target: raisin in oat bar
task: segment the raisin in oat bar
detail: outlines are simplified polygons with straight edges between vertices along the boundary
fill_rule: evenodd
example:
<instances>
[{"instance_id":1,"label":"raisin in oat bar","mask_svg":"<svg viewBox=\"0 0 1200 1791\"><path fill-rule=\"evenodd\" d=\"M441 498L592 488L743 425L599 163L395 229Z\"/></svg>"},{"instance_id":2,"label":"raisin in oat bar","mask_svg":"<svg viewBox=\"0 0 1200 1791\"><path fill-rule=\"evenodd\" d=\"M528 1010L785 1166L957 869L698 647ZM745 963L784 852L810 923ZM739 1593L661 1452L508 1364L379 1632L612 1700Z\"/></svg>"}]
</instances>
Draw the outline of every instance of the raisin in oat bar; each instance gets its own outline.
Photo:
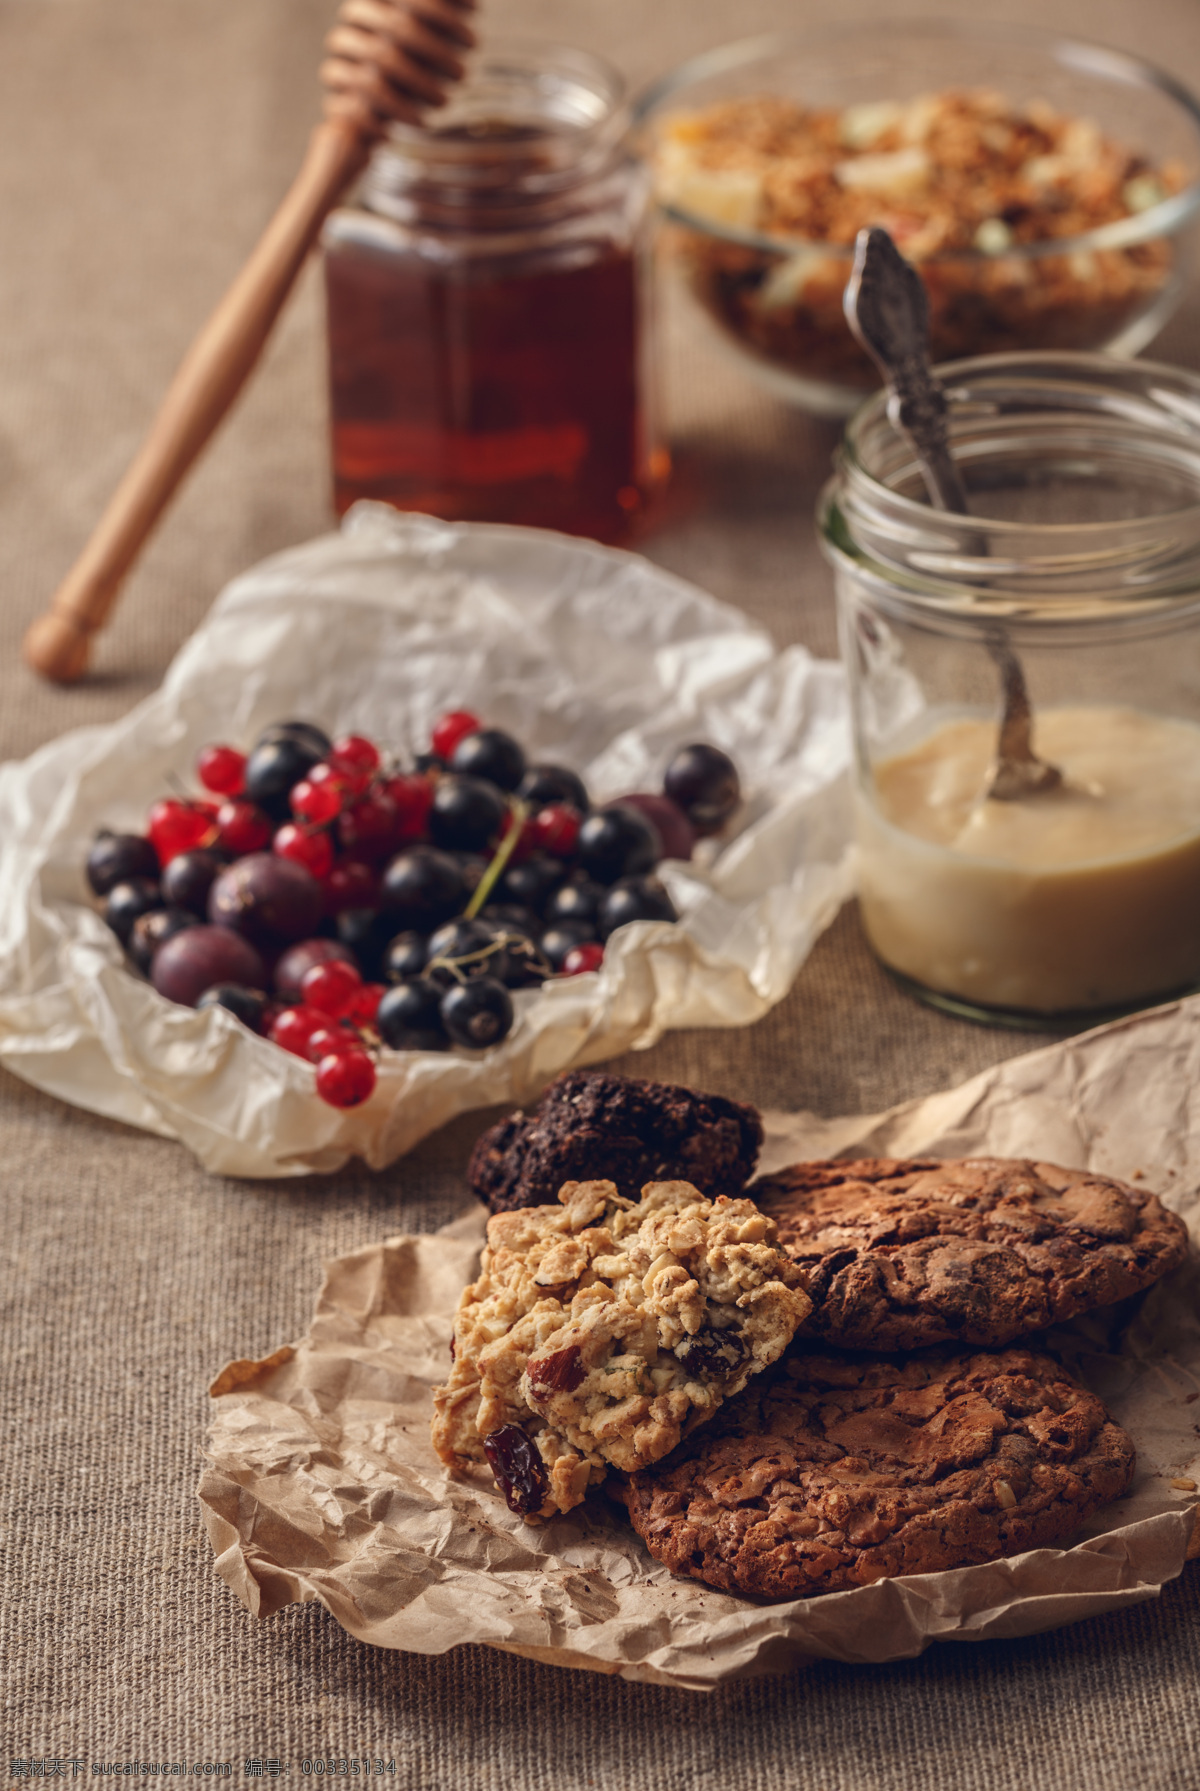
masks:
<instances>
[{"instance_id":1,"label":"raisin in oat bar","mask_svg":"<svg viewBox=\"0 0 1200 1791\"><path fill-rule=\"evenodd\" d=\"M569 1182L560 1191L558 1204L497 1215L490 1222L479 1278L463 1294L455 1324L453 1368L445 1385L434 1390L433 1443L441 1459L456 1469L487 1459L512 1509L532 1520L571 1510L612 1465L629 1472L658 1461L760 1370L777 1361L810 1308L797 1270L774 1244L774 1225L747 1199L707 1201L687 1182L649 1183L637 1204L621 1197L610 1181Z\"/></svg>"}]
</instances>

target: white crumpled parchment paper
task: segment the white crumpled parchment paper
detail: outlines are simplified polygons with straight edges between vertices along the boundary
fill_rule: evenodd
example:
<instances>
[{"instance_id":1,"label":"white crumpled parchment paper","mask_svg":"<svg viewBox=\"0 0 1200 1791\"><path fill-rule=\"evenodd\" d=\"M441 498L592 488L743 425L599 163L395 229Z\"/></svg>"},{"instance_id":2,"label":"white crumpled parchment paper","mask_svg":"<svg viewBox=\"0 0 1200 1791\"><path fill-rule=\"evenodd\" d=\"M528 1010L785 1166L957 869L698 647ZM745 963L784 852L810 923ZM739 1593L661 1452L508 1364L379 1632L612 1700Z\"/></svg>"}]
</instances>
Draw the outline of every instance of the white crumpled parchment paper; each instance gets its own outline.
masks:
<instances>
[{"instance_id":1,"label":"white crumpled parchment paper","mask_svg":"<svg viewBox=\"0 0 1200 1791\"><path fill-rule=\"evenodd\" d=\"M429 1445L430 1388L445 1376L456 1298L474 1270L484 1218L474 1211L439 1235L396 1238L330 1263L308 1337L260 1362L234 1361L217 1377L210 1460L198 1490L219 1573L254 1614L265 1617L289 1602L319 1600L361 1641L430 1654L473 1641L536 1659L695 1689L793 1666L812 1656L872 1663L916 1655L934 1640L971 1641L1025 1635L1154 1597L1200 1547L1200 1264L1196 1256L1144 1297L1051 1332L1047 1341L1099 1395L1138 1447L1138 1470L1128 1498L1097 1513L1078 1545L781 1604L761 1606L668 1574L599 1495L571 1515L535 1529L509 1513L489 1477L451 1479ZM1001 1064L952 1091L875 1116L821 1122L809 1115L768 1115L764 1168L829 1153L1031 1156L1147 1182L1184 1218L1200 1244L1200 997Z\"/></svg>"},{"instance_id":2,"label":"white crumpled parchment paper","mask_svg":"<svg viewBox=\"0 0 1200 1791\"><path fill-rule=\"evenodd\" d=\"M231 583L172 665L159 691L115 725L76 730L0 771L0 1060L14 1073L69 1102L183 1142L213 1171L264 1178L334 1170L355 1153L381 1168L460 1111L530 1097L561 1070L651 1045L667 1028L752 1023L778 1001L851 887L843 774L850 751L842 670L795 647L782 651L744 616L638 557L540 531L436 522L364 504L337 534L275 557ZM682 923L635 923L611 943L602 970L517 996L518 1021L506 1042L486 1053L383 1053L376 1093L362 1107L342 1113L316 1098L311 1067L252 1034L221 1009L200 1013L169 1003L130 971L88 892L82 866L97 828L140 831L149 805L191 771L199 747L215 739L247 744L270 721L307 717L334 731L361 730L410 761L441 711L464 705L514 733L535 759L560 760L582 772L597 800L657 786L672 750L703 737L734 754L748 797L738 833L708 866L668 864L663 871Z\"/></svg>"}]
</instances>

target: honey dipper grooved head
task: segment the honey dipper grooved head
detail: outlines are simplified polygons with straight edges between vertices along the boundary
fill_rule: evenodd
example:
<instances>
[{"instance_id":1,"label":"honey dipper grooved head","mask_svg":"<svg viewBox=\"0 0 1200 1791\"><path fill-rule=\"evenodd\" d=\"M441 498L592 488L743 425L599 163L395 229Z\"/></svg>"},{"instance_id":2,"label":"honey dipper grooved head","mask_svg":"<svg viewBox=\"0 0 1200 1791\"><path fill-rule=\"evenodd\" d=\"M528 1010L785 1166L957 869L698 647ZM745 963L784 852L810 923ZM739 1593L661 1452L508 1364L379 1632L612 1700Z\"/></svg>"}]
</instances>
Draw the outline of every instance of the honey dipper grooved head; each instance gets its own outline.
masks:
<instances>
[{"instance_id":1,"label":"honey dipper grooved head","mask_svg":"<svg viewBox=\"0 0 1200 1791\"><path fill-rule=\"evenodd\" d=\"M390 122L419 123L426 109L444 104L446 92L464 73L463 53L476 42L466 18L474 11L475 0L344 0L327 40L320 75L326 94L325 117L350 121L367 136L380 136Z\"/></svg>"}]
</instances>

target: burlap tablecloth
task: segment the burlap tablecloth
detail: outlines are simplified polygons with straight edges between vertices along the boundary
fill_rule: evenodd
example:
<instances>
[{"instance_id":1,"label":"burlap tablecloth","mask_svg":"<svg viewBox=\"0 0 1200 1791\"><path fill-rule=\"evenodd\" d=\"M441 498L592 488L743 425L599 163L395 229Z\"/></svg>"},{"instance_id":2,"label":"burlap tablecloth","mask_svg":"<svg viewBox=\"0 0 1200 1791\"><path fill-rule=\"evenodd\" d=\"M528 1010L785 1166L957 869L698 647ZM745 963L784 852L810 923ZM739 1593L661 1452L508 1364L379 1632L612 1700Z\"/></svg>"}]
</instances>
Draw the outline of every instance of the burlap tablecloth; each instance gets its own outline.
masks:
<instances>
[{"instance_id":1,"label":"burlap tablecloth","mask_svg":"<svg viewBox=\"0 0 1200 1791\"><path fill-rule=\"evenodd\" d=\"M5 1583L0 1599L5 1755L1 1763L60 1761L67 1776L102 1762L229 1762L237 1780L252 1762L280 1762L297 1783L303 1757L382 1755L405 1787L811 1787L826 1791L924 1788L1191 1791L1200 1781L1200 1569L1193 1567L1154 1604L1023 1642L941 1647L898 1667L828 1667L700 1698L555 1671L475 1648L438 1660L368 1651L313 1605L256 1625L215 1577L194 1500L209 1374L229 1355L257 1355L304 1330L324 1259L402 1228L435 1227L460 1203L460 1171L484 1116L446 1130L385 1177L352 1172L300 1185L243 1185L205 1177L180 1148L89 1118L0 1075L0 1153L7 1195L0 1365ZM254 386L143 559L86 687L63 693L38 684L18 664L19 637L72 559L138 440L167 376L286 184L314 111L313 72L332 0L0 0L0 513L3 562L0 747L10 757L80 722L117 716L147 691L224 580L268 552L328 526L319 292L311 276L296 296ZM668 331L669 416L679 472L668 511L645 551L822 653L834 651L830 580L815 550L809 517L834 437L761 396L682 318ZM750 1032L679 1035L621 1066L781 1107L853 1112L940 1088L1037 1040L948 1021L912 1004L873 966L850 912L822 942L787 1003ZM792 20L785 0L492 0L493 28L554 36L608 53L638 83L697 48ZM1194 0L1009 0L1005 13L1129 44L1200 86L1200 10ZM1163 357L1198 364L1200 320L1193 302L1158 346ZM879 0L813 0L803 19L868 18Z\"/></svg>"}]
</instances>

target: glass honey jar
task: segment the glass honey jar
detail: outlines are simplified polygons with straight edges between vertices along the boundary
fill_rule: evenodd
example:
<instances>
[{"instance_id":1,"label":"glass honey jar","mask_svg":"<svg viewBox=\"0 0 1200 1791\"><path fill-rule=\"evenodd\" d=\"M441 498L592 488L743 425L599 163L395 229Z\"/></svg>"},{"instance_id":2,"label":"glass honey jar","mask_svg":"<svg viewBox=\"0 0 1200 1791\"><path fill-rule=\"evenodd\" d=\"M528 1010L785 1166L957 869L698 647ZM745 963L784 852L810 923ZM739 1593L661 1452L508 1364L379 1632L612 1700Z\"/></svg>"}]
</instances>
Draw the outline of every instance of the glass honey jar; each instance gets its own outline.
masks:
<instances>
[{"instance_id":1,"label":"glass honey jar","mask_svg":"<svg viewBox=\"0 0 1200 1791\"><path fill-rule=\"evenodd\" d=\"M441 517L549 527L613 543L627 537L666 466L654 440L648 377L648 182L625 145L628 117L620 75L595 58L566 48L522 48L489 51L425 129L397 127L374 153L355 201L333 212L324 232L335 505L340 515L357 499L370 498Z\"/></svg>"}]
</instances>

